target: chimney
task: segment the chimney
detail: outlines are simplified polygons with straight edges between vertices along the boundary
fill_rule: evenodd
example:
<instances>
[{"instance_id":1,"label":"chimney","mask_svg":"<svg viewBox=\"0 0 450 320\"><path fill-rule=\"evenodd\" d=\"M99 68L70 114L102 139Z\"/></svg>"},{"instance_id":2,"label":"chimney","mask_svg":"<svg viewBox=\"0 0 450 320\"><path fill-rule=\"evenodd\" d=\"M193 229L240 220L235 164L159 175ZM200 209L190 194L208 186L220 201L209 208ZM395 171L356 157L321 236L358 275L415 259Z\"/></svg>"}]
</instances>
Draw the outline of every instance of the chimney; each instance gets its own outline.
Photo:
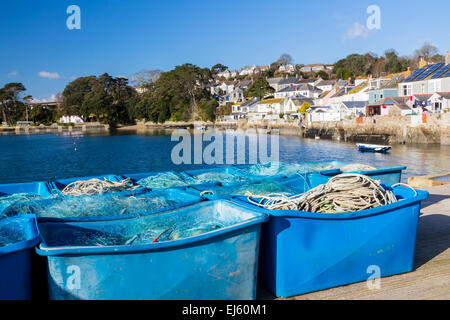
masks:
<instances>
[{"instance_id":1,"label":"chimney","mask_svg":"<svg viewBox=\"0 0 450 320\"><path fill-rule=\"evenodd\" d=\"M448 65L450 64L450 52L447 52L447 54L445 58L445 64Z\"/></svg>"},{"instance_id":2,"label":"chimney","mask_svg":"<svg viewBox=\"0 0 450 320\"><path fill-rule=\"evenodd\" d=\"M348 85L351 85L352 81L351 83L351 77L349 77L348 80Z\"/></svg>"},{"instance_id":3,"label":"chimney","mask_svg":"<svg viewBox=\"0 0 450 320\"><path fill-rule=\"evenodd\" d=\"M419 66L419 68L423 68L424 67L428 64L424 57L420 57Z\"/></svg>"}]
</instances>

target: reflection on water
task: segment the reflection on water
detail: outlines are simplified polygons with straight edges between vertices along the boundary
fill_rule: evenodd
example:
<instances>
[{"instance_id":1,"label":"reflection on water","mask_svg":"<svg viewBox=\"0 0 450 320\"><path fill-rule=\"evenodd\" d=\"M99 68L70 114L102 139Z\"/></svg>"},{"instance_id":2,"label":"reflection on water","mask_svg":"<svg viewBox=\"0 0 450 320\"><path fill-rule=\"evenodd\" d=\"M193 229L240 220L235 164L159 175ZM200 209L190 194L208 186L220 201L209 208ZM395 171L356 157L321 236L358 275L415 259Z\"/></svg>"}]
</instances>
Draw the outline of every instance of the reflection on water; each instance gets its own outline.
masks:
<instances>
[{"instance_id":1,"label":"reflection on water","mask_svg":"<svg viewBox=\"0 0 450 320\"><path fill-rule=\"evenodd\" d=\"M46 180L111 173L128 173L169 170L178 171L205 167L207 165L174 165L171 160L171 150L179 142L170 140L171 130L123 131L108 134L103 133L87 134L56 134L0 135L0 183ZM367 153L359 152L354 143L349 143L326 140L303 139L295 136L280 137L279 156L280 161L289 162L296 162L334 159L354 163L363 163L376 166L404 165L408 167L403 180L411 176L446 172L450 171L450 146L419 144L421 145L394 145L391 154ZM204 147L211 142L204 142Z\"/></svg>"}]
</instances>

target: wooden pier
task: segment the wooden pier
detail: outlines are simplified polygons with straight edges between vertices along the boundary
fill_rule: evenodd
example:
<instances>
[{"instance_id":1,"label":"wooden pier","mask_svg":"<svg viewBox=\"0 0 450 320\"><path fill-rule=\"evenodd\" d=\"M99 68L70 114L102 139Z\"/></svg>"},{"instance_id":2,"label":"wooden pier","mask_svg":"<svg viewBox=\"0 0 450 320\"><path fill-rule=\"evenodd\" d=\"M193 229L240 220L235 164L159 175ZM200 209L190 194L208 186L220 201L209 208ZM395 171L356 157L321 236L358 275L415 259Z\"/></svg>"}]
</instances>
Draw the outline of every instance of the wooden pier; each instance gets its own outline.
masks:
<instances>
[{"instance_id":1,"label":"wooden pier","mask_svg":"<svg viewBox=\"0 0 450 320\"><path fill-rule=\"evenodd\" d=\"M414 271L408 273L381 278L380 289L368 289L366 282L362 282L315 292L288 298L298 300L358 299L379 300L406 300L411 299L415 300L432 299L450 299L450 185L425 188L430 194L429 200L423 202L419 222L414 263ZM265 292L260 292L259 299L271 299L276 298Z\"/></svg>"}]
</instances>

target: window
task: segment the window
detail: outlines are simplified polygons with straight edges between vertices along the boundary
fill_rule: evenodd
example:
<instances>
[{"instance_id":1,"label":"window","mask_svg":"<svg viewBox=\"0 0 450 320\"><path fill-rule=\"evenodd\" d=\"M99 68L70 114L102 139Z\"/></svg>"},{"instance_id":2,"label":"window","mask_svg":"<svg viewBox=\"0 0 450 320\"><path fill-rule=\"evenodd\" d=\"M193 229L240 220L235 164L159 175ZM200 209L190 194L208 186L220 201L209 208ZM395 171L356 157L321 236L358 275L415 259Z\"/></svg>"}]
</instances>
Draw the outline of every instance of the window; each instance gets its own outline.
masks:
<instances>
[{"instance_id":1,"label":"window","mask_svg":"<svg viewBox=\"0 0 450 320\"><path fill-rule=\"evenodd\" d=\"M406 96L411 96L412 94L412 84L407 84L409 85L404 85L403 88L403 95Z\"/></svg>"}]
</instances>

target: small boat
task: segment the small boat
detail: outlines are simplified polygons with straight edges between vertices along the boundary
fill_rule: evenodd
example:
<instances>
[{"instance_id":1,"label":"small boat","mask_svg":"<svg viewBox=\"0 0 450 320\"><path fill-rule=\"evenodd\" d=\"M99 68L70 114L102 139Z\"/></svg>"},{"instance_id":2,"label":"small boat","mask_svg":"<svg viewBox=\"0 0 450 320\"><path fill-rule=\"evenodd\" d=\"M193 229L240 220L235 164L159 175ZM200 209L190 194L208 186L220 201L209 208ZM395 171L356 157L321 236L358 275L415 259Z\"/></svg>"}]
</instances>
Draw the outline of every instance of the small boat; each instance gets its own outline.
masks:
<instances>
[{"instance_id":1,"label":"small boat","mask_svg":"<svg viewBox=\"0 0 450 320\"><path fill-rule=\"evenodd\" d=\"M195 129L201 131L206 131L206 126L202 125L197 125L196 124Z\"/></svg>"},{"instance_id":2,"label":"small boat","mask_svg":"<svg viewBox=\"0 0 450 320\"><path fill-rule=\"evenodd\" d=\"M392 149L391 146L382 145L366 144L357 144L359 151L366 152L376 152L385 153Z\"/></svg>"}]
</instances>

